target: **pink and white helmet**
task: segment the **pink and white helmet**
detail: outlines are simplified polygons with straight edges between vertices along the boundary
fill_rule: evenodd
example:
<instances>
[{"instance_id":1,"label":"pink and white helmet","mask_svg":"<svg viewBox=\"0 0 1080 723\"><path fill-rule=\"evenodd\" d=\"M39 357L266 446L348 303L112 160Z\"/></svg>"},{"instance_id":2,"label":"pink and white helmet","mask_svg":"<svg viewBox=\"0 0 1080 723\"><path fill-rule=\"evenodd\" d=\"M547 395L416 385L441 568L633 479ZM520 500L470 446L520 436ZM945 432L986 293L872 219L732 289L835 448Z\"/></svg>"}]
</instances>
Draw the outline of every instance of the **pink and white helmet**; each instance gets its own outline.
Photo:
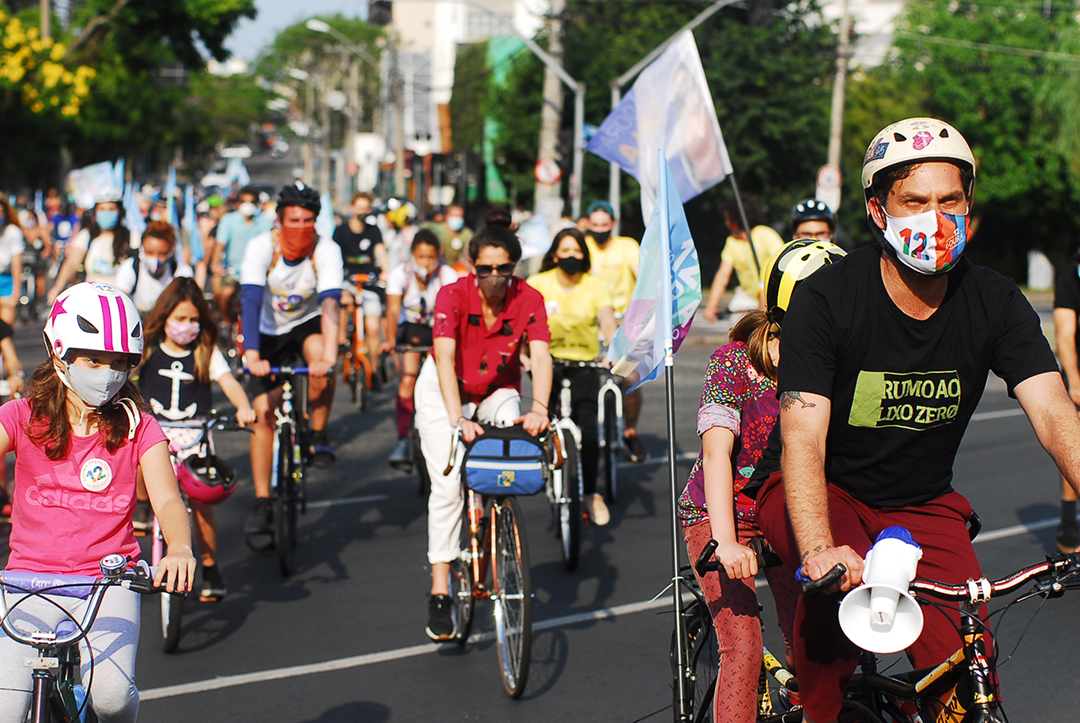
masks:
<instances>
[{"instance_id":1,"label":"pink and white helmet","mask_svg":"<svg viewBox=\"0 0 1080 723\"><path fill-rule=\"evenodd\" d=\"M49 350L62 359L72 349L127 353L140 358L143 350L143 329L140 315L133 302L128 296L112 286L104 283L89 282L76 285L63 292L53 304L44 328L45 342Z\"/></svg>"}]
</instances>

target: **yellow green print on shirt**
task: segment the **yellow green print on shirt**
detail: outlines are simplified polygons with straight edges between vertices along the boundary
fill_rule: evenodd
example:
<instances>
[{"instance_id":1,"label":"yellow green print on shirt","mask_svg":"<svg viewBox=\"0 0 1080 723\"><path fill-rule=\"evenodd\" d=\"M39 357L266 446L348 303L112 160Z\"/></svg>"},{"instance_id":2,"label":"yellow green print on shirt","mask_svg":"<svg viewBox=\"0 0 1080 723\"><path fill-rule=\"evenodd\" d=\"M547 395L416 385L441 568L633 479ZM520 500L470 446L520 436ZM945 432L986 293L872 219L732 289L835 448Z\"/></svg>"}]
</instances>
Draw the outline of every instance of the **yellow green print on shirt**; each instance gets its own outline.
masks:
<instances>
[{"instance_id":1,"label":"yellow green print on shirt","mask_svg":"<svg viewBox=\"0 0 1080 723\"><path fill-rule=\"evenodd\" d=\"M957 416L961 399L961 385L957 371L941 371L900 373L860 371L855 390L848 422L851 426L876 428L895 427L919 431L951 423Z\"/></svg>"}]
</instances>

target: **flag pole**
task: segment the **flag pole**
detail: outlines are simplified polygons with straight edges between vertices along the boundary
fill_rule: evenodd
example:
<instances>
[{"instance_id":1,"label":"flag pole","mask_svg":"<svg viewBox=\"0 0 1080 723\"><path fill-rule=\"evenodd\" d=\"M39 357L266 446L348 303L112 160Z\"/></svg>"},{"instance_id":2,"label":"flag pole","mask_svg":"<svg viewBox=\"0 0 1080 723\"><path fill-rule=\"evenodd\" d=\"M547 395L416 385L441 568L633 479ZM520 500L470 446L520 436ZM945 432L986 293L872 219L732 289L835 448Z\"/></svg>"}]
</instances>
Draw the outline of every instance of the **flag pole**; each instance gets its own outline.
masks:
<instances>
[{"instance_id":1,"label":"flag pole","mask_svg":"<svg viewBox=\"0 0 1080 723\"><path fill-rule=\"evenodd\" d=\"M679 561L680 539L680 527L677 511L678 496L677 483L675 431L674 382L673 372L674 358L672 331L672 288L671 231L669 216L667 176L664 151L659 150L659 191L657 201L660 209L662 262L659 275L660 279L656 317L657 333L663 333L668 439L668 466L671 503L672 557L673 570L672 585L675 622L676 653L678 662L679 678L677 685L677 721L687 721L686 679L689 674L682 605L682 580Z\"/></svg>"},{"instance_id":2,"label":"flag pole","mask_svg":"<svg viewBox=\"0 0 1080 723\"><path fill-rule=\"evenodd\" d=\"M755 267L759 280L761 275L761 265L753 241L751 231L736 181L734 170L729 176L734 194L735 199L740 215L742 225L747 237Z\"/></svg>"}]
</instances>

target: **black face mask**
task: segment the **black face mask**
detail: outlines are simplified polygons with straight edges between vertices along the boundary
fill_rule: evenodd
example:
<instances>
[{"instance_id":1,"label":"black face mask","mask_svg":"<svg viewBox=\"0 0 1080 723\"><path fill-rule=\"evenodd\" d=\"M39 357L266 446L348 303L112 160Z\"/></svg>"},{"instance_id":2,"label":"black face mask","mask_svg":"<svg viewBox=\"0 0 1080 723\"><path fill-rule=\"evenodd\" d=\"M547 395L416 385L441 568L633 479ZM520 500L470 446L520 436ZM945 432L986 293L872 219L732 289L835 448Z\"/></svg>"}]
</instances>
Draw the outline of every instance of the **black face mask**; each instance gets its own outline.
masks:
<instances>
[{"instance_id":1,"label":"black face mask","mask_svg":"<svg viewBox=\"0 0 1080 723\"><path fill-rule=\"evenodd\" d=\"M563 258L558 258L556 261L558 267L569 276L573 276L579 273L583 270L584 263L584 259L573 257L565 257Z\"/></svg>"},{"instance_id":2,"label":"black face mask","mask_svg":"<svg viewBox=\"0 0 1080 723\"><path fill-rule=\"evenodd\" d=\"M601 245L605 243L609 240L611 234L610 230L608 231L599 232L597 231L590 231L589 233L593 238L596 243Z\"/></svg>"}]
</instances>

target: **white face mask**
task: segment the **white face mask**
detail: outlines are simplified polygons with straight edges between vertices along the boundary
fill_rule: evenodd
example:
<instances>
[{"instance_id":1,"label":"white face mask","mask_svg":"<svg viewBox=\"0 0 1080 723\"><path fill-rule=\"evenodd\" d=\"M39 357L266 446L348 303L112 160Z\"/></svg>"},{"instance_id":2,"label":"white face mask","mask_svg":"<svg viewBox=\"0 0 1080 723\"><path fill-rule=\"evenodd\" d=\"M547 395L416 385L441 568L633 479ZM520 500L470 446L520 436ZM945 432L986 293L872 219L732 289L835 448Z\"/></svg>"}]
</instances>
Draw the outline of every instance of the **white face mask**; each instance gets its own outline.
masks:
<instances>
[{"instance_id":1,"label":"white face mask","mask_svg":"<svg viewBox=\"0 0 1080 723\"><path fill-rule=\"evenodd\" d=\"M939 211L929 211L918 215L903 217L893 217L886 214L886 228L883 235L902 263L919 273L926 275L941 275L952 269L959 260L969 237L969 217L965 214L946 214Z\"/></svg>"},{"instance_id":2,"label":"white face mask","mask_svg":"<svg viewBox=\"0 0 1080 723\"><path fill-rule=\"evenodd\" d=\"M239 205L238 209L244 217L251 218L255 216L258 210L257 206L251 202L244 202Z\"/></svg>"}]
</instances>

